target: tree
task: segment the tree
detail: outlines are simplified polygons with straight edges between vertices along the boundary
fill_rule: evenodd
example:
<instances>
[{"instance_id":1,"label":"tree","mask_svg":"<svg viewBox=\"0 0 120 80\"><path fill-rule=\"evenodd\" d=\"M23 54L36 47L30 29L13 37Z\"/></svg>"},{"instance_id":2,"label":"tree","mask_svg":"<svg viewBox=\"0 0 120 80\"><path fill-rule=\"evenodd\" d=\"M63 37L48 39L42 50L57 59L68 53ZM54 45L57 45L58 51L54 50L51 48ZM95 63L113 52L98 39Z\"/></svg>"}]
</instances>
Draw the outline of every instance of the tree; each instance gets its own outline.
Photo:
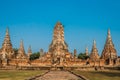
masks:
<instances>
[{"instance_id":1,"label":"tree","mask_svg":"<svg viewBox=\"0 0 120 80\"><path fill-rule=\"evenodd\" d=\"M13 48L14 52L15 55L13 55L14 57L15 58L18 52L18 48Z\"/></svg>"},{"instance_id":2,"label":"tree","mask_svg":"<svg viewBox=\"0 0 120 80\"><path fill-rule=\"evenodd\" d=\"M85 53L81 53L78 55L78 59L80 59L85 60L89 58L89 56L86 56Z\"/></svg>"},{"instance_id":3,"label":"tree","mask_svg":"<svg viewBox=\"0 0 120 80\"><path fill-rule=\"evenodd\" d=\"M34 60L39 58L40 54L39 52L36 52L32 54L31 53L30 60Z\"/></svg>"},{"instance_id":4,"label":"tree","mask_svg":"<svg viewBox=\"0 0 120 80\"><path fill-rule=\"evenodd\" d=\"M17 48L13 48L14 52L17 53L18 51L18 49Z\"/></svg>"}]
</instances>

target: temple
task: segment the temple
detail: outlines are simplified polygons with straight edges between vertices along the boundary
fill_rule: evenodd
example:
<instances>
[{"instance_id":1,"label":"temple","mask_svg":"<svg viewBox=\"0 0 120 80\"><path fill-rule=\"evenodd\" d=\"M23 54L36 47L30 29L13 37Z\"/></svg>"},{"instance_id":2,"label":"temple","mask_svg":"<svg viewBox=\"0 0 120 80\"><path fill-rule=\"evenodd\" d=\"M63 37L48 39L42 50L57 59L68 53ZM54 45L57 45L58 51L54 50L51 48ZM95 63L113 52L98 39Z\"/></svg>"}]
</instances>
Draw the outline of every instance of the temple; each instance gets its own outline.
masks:
<instances>
[{"instance_id":1,"label":"temple","mask_svg":"<svg viewBox=\"0 0 120 80\"><path fill-rule=\"evenodd\" d=\"M68 60L72 59L71 58L71 55L69 54L68 47L67 43L64 41L64 30L63 25L59 22L58 21L54 28L54 31L53 38L52 42L49 47L49 53L50 53L52 57L52 61L54 61L51 63L56 64L54 63L59 62L59 64L60 64L65 61Z\"/></svg>"},{"instance_id":2,"label":"temple","mask_svg":"<svg viewBox=\"0 0 120 80\"><path fill-rule=\"evenodd\" d=\"M64 39L64 29L63 25L59 22L58 21L54 28L53 39L49 47L49 51L45 54L43 56L43 52L41 49L40 54L41 52L40 56L40 60L35 61L37 60L34 61L36 62L41 61L45 63L49 63L49 65L58 66L64 66L68 60L69 61L73 59L73 58L68 49L68 46Z\"/></svg>"},{"instance_id":3,"label":"temple","mask_svg":"<svg viewBox=\"0 0 120 80\"><path fill-rule=\"evenodd\" d=\"M108 31L106 42L104 48L102 52L102 54L101 58L105 60L106 64L114 64L109 62L111 62L110 60L112 60L112 62L115 62L115 61L117 58L117 53L115 47L114 49L114 44L113 44L110 32L110 28Z\"/></svg>"},{"instance_id":4,"label":"temple","mask_svg":"<svg viewBox=\"0 0 120 80\"><path fill-rule=\"evenodd\" d=\"M106 42L101 56L99 56L98 51L96 46L96 42L94 39L92 49L90 54L89 55L88 48L85 49L85 54L86 58L84 59L78 59L77 56L77 51L78 50L74 49L73 53L69 52L68 45L65 41L64 31L64 27L61 22L57 22L54 28L53 32L53 36L52 41L47 52L43 52L45 51L42 49L40 49L40 57L39 55L38 59L32 60L30 59L32 54L31 46L29 46L27 54L26 53L24 49L24 47L23 40L21 40L19 49L14 49L12 48L12 44L10 39L9 30L7 27L6 32L5 38L3 42L2 47L0 50L0 67L9 69L7 68L10 66L14 67L16 69L34 69L39 68L37 69L44 68L59 68L57 67L68 69L81 69L86 68L90 69L96 67L96 66L102 68L100 67L113 66L111 67L120 65L120 59L117 55L117 52L112 41L111 35L110 34L110 30L108 30L108 32Z\"/></svg>"},{"instance_id":5,"label":"temple","mask_svg":"<svg viewBox=\"0 0 120 80\"><path fill-rule=\"evenodd\" d=\"M18 48L18 53L16 57L18 59L23 59L27 58L26 54L25 53L23 42L21 39L19 50Z\"/></svg>"},{"instance_id":6,"label":"temple","mask_svg":"<svg viewBox=\"0 0 120 80\"><path fill-rule=\"evenodd\" d=\"M99 56L98 51L96 45L96 41L94 39L93 44L93 45L90 56L90 59L93 60L99 59Z\"/></svg>"},{"instance_id":7,"label":"temple","mask_svg":"<svg viewBox=\"0 0 120 80\"><path fill-rule=\"evenodd\" d=\"M13 51L11 40L10 41L9 29L7 27L6 32L6 33L4 41L2 45L2 48L0 50L0 54L2 57L2 59L10 59L14 57L14 49Z\"/></svg>"}]
</instances>

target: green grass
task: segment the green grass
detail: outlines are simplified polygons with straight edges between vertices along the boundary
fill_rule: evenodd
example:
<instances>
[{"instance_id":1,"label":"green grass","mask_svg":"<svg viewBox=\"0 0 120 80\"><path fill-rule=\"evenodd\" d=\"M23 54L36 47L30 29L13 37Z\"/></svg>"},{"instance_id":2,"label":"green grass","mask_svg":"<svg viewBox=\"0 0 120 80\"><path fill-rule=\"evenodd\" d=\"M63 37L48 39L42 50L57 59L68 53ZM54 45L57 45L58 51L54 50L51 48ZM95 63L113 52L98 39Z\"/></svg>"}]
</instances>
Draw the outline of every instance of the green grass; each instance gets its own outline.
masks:
<instances>
[{"instance_id":1,"label":"green grass","mask_svg":"<svg viewBox=\"0 0 120 80\"><path fill-rule=\"evenodd\" d=\"M82 75L91 80L120 80L120 71L72 71L78 74Z\"/></svg>"},{"instance_id":2,"label":"green grass","mask_svg":"<svg viewBox=\"0 0 120 80\"><path fill-rule=\"evenodd\" d=\"M12 70L0 70L0 80L23 80L29 77L33 76L44 73L45 72L47 71L26 71Z\"/></svg>"}]
</instances>

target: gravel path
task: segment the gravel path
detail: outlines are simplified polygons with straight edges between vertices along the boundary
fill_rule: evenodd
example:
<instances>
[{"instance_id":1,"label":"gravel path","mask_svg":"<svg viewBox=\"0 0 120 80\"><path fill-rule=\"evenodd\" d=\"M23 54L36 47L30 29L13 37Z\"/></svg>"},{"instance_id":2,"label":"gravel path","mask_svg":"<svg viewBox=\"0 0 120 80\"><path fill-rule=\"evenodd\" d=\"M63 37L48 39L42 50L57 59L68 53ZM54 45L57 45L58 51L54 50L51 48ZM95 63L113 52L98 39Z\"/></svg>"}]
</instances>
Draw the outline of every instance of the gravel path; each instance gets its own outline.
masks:
<instances>
[{"instance_id":1,"label":"gravel path","mask_svg":"<svg viewBox=\"0 0 120 80\"><path fill-rule=\"evenodd\" d=\"M50 72L42 76L35 79L36 80L82 80L82 79L75 75L67 71L50 71Z\"/></svg>"}]
</instances>

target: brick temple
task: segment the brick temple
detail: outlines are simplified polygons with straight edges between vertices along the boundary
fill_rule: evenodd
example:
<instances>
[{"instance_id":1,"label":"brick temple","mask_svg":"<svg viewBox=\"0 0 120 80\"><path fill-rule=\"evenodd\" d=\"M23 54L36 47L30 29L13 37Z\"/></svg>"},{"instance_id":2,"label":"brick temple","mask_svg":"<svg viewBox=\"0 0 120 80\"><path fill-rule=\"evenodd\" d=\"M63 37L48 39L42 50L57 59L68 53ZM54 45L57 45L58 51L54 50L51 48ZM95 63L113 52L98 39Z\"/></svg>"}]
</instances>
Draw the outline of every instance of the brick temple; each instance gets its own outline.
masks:
<instances>
[{"instance_id":1,"label":"brick temple","mask_svg":"<svg viewBox=\"0 0 120 80\"><path fill-rule=\"evenodd\" d=\"M77 55L76 57L77 53L76 49L74 49L74 53L72 55L70 51L69 53L68 47L69 47L65 41L64 34L64 29L63 25L59 22L57 22L54 28L53 34L53 38L51 44L49 46L49 50L46 52L45 52L41 49L40 51L40 55L39 59L34 60L30 60L30 56L32 53L31 46L29 46L28 51L29 52L25 53L24 46L24 44L22 40L21 40L19 49L16 51L13 49L12 44L10 38L9 30L7 27L5 37L2 46L2 48L0 48L0 65L1 67L10 66L15 66L20 67L18 66L35 67L86 67L103 66L101 67L108 66L116 66L120 65L120 58L118 58L117 52L114 46L110 32L110 29L108 30L107 37L104 48L102 52L102 55L99 55L97 47L96 42L94 39L93 44L91 52L88 52L88 48L86 47L85 51L85 55L90 57L85 60L79 59L78 60Z\"/></svg>"}]
</instances>

